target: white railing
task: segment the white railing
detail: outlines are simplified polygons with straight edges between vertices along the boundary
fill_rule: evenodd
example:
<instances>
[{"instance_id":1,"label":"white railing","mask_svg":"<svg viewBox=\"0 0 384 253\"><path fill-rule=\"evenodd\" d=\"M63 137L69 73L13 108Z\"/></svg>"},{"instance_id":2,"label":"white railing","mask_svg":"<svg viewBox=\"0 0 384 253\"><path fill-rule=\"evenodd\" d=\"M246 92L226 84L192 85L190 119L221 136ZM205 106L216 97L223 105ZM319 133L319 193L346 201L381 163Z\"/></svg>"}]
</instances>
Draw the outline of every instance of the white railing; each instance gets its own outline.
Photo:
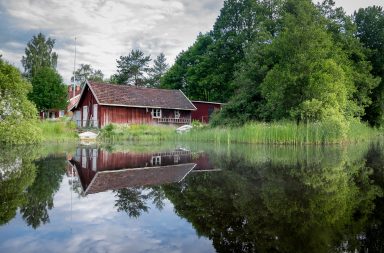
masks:
<instances>
[{"instance_id":1,"label":"white railing","mask_svg":"<svg viewBox=\"0 0 384 253\"><path fill-rule=\"evenodd\" d=\"M96 120L71 120L74 121L76 123L77 127L83 128L94 127L94 128L98 128L98 121Z\"/></svg>"},{"instance_id":2,"label":"white railing","mask_svg":"<svg viewBox=\"0 0 384 253\"><path fill-rule=\"evenodd\" d=\"M166 123L183 124L190 124L191 122L192 121L188 118L159 118L158 121L158 123Z\"/></svg>"}]
</instances>

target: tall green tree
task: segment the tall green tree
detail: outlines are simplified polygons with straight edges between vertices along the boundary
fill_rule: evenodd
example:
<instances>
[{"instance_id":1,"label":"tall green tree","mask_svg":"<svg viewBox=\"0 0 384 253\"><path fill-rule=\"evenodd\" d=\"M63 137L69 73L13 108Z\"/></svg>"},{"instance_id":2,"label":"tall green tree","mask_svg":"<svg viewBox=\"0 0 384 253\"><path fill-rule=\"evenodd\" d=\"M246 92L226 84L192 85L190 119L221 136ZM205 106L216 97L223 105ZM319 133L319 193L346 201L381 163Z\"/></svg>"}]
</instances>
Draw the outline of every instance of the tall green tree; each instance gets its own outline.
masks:
<instances>
[{"instance_id":1,"label":"tall green tree","mask_svg":"<svg viewBox=\"0 0 384 253\"><path fill-rule=\"evenodd\" d=\"M368 58L372 64L372 75L382 79L380 83L373 91L370 97L373 103L367 108L364 118L372 125L377 126L384 124L384 11L382 7L376 6L372 6L364 9L360 9L356 12L355 12L353 17L357 28L356 35L364 45L369 49Z\"/></svg>"},{"instance_id":2,"label":"tall green tree","mask_svg":"<svg viewBox=\"0 0 384 253\"><path fill-rule=\"evenodd\" d=\"M31 80L33 88L32 92L29 94L29 98L35 103L39 111L46 111L49 109L65 109L67 102L67 88L63 81L61 76L57 72L57 71L49 67L45 67L37 71L35 75Z\"/></svg>"},{"instance_id":3,"label":"tall green tree","mask_svg":"<svg viewBox=\"0 0 384 253\"><path fill-rule=\"evenodd\" d=\"M130 52L128 56L120 56L119 60L117 60L117 82L120 84L126 84L136 86L145 86L147 83L147 76L150 69L149 64L151 60L150 56L145 56L141 50L137 49Z\"/></svg>"},{"instance_id":4,"label":"tall green tree","mask_svg":"<svg viewBox=\"0 0 384 253\"><path fill-rule=\"evenodd\" d=\"M236 73L234 82L240 86L240 90L235 95L216 120L216 122L235 123L241 124L250 120L267 120L294 119L298 121L305 120L325 120L337 124L345 134L346 119L350 117L359 117L365 114L365 108L371 103L370 94L379 81L370 74L371 67L365 56L365 51L361 44L354 36L354 27L351 21L340 8L334 8L333 1L325 1L316 8L311 1L286 1L283 5L276 7L281 9L278 13L283 13L280 19L276 19L276 26L280 29L275 35L271 32L260 32L248 48L245 56Z\"/></svg>"},{"instance_id":5,"label":"tall green tree","mask_svg":"<svg viewBox=\"0 0 384 253\"><path fill-rule=\"evenodd\" d=\"M166 88L175 89L179 89L183 90L189 98L194 99L206 99L207 95L207 91L203 89L208 89L208 86L202 87L204 85L196 79L208 74L211 70L213 66L206 66L206 68L202 68L202 63L206 58L206 53L210 45L212 45L213 41L212 37L208 34L199 34L194 44L185 51L181 52L177 57L175 63L164 76L161 80L161 87Z\"/></svg>"},{"instance_id":6,"label":"tall green tree","mask_svg":"<svg viewBox=\"0 0 384 253\"><path fill-rule=\"evenodd\" d=\"M233 80L235 71L237 64L243 60L245 49L257 36L259 31L275 33L277 26L274 21L279 15L275 6L279 6L283 0L264 1L242 0L226 0L214 25L213 29L208 33L203 35L199 35L194 45L184 52L180 53L175 63L167 73L162 81L162 86L170 88L176 88L181 87L188 97L195 99L227 102L238 86Z\"/></svg>"},{"instance_id":7,"label":"tall green tree","mask_svg":"<svg viewBox=\"0 0 384 253\"><path fill-rule=\"evenodd\" d=\"M261 85L261 91L266 100L265 109L273 119L292 118L299 120L303 119L320 120L330 116L343 117L348 104L348 99L352 91L353 87L346 68L344 56L340 48L334 45L332 38L323 27L324 21L311 2L306 0L287 1L285 8L286 12L283 20L284 28L281 34L265 49L271 52L270 56L277 60L274 66L270 69Z\"/></svg>"},{"instance_id":8,"label":"tall green tree","mask_svg":"<svg viewBox=\"0 0 384 253\"><path fill-rule=\"evenodd\" d=\"M29 143L38 142L41 138L41 130L36 126L37 112L35 105L30 101L28 99L27 95L33 89L30 83L22 77L20 71L0 58L0 143L7 143L11 144L20 143Z\"/></svg>"},{"instance_id":9,"label":"tall green tree","mask_svg":"<svg viewBox=\"0 0 384 253\"><path fill-rule=\"evenodd\" d=\"M40 69L45 67L56 68L58 56L57 53L53 52L53 48L55 44L55 40L50 38L46 38L46 36L41 33L33 36L33 38L29 41L25 50L25 56L23 56L21 61L24 68L24 73L28 78L32 78Z\"/></svg>"},{"instance_id":10,"label":"tall green tree","mask_svg":"<svg viewBox=\"0 0 384 253\"><path fill-rule=\"evenodd\" d=\"M372 95L376 92L372 91L379 85L380 79L371 74L372 66L369 56L369 51L357 36L357 27L351 16L347 15L341 7L335 7L335 2L332 0L324 0L322 3L317 5L323 17L325 17L327 31L331 33L335 44L337 44L343 51L349 62L352 71L349 73L354 84L355 90L351 98L357 107L353 109L355 112L355 116L362 117L366 120L366 116L372 113L368 111L372 104Z\"/></svg>"},{"instance_id":11,"label":"tall green tree","mask_svg":"<svg viewBox=\"0 0 384 253\"><path fill-rule=\"evenodd\" d=\"M165 57L164 53L160 53L154 61L153 63L153 67L150 69L149 74L149 86L154 87L159 87L161 78L163 77L167 70L168 70L169 66L166 61L166 57Z\"/></svg>"},{"instance_id":12,"label":"tall green tree","mask_svg":"<svg viewBox=\"0 0 384 253\"><path fill-rule=\"evenodd\" d=\"M98 82L103 82L104 76L104 75L101 70L97 70L93 68L92 67L90 64L80 64L80 66L75 72L76 80L82 83L86 81L84 80L88 80Z\"/></svg>"}]
</instances>

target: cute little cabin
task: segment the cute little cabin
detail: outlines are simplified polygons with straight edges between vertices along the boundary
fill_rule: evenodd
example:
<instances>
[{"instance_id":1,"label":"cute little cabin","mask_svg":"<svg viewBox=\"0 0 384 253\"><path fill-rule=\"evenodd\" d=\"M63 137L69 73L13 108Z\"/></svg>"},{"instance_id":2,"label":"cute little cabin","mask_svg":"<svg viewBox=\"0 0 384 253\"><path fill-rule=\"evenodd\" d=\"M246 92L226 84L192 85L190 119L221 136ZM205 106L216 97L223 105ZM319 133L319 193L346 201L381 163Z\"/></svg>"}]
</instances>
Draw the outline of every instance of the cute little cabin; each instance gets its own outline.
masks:
<instances>
[{"instance_id":1,"label":"cute little cabin","mask_svg":"<svg viewBox=\"0 0 384 253\"><path fill-rule=\"evenodd\" d=\"M78 127L92 127L101 128L111 123L122 124L166 124L183 125L191 123L191 112L197 109L181 90L172 90L149 88L100 83L90 81L86 81L79 98L77 102L71 109L73 112L73 118L76 122Z\"/></svg>"}]
</instances>

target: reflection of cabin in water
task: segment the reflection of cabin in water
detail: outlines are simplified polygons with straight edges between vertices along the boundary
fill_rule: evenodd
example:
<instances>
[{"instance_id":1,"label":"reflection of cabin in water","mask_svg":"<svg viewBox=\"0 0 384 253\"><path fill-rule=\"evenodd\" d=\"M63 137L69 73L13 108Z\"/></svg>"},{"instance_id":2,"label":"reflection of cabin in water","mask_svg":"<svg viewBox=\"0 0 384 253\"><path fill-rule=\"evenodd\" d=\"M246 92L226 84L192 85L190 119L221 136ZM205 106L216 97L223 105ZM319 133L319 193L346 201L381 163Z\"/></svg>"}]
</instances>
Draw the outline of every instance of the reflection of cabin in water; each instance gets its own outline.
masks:
<instances>
[{"instance_id":1,"label":"reflection of cabin in water","mask_svg":"<svg viewBox=\"0 0 384 253\"><path fill-rule=\"evenodd\" d=\"M167 184L181 181L192 171L215 171L209 160L208 156L204 153L194 154L192 152L180 149L167 152L147 153L123 152L117 152L111 153L101 149L95 148L78 148L75 156L69 161L75 169L80 180L85 194L89 194L93 193L130 187L145 186Z\"/></svg>"}]
</instances>

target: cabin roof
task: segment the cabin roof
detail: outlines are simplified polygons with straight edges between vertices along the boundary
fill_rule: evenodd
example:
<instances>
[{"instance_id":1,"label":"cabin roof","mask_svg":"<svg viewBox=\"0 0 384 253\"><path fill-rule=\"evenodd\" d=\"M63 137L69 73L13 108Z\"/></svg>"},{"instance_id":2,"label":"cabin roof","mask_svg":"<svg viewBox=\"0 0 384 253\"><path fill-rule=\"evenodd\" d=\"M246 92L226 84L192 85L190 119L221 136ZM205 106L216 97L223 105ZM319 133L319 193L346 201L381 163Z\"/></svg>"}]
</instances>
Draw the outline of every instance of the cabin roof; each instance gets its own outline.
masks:
<instances>
[{"instance_id":1,"label":"cabin roof","mask_svg":"<svg viewBox=\"0 0 384 253\"><path fill-rule=\"evenodd\" d=\"M67 109L67 111L71 111L73 107L74 108L78 102L80 98L80 94L77 95L69 99Z\"/></svg>"},{"instance_id":2,"label":"cabin roof","mask_svg":"<svg viewBox=\"0 0 384 253\"><path fill-rule=\"evenodd\" d=\"M218 102L203 101L194 100L190 102L194 103L193 104L197 103L206 104L223 105L224 105L224 103Z\"/></svg>"},{"instance_id":3,"label":"cabin roof","mask_svg":"<svg viewBox=\"0 0 384 253\"><path fill-rule=\"evenodd\" d=\"M91 194L108 190L114 190L131 187L155 185L168 184L182 181L191 171L195 168L196 164L192 163L175 165L168 166L150 167L131 169L126 169L110 171L105 171L97 172L96 174L86 189L84 189L85 194Z\"/></svg>"},{"instance_id":4,"label":"cabin roof","mask_svg":"<svg viewBox=\"0 0 384 253\"><path fill-rule=\"evenodd\" d=\"M159 108L169 109L192 110L196 110L196 108L188 98L184 94L181 90L174 90L150 88L127 86L129 85L120 85L101 83L87 81L87 84L95 97L98 103L102 105L120 106L127 107Z\"/></svg>"}]
</instances>

